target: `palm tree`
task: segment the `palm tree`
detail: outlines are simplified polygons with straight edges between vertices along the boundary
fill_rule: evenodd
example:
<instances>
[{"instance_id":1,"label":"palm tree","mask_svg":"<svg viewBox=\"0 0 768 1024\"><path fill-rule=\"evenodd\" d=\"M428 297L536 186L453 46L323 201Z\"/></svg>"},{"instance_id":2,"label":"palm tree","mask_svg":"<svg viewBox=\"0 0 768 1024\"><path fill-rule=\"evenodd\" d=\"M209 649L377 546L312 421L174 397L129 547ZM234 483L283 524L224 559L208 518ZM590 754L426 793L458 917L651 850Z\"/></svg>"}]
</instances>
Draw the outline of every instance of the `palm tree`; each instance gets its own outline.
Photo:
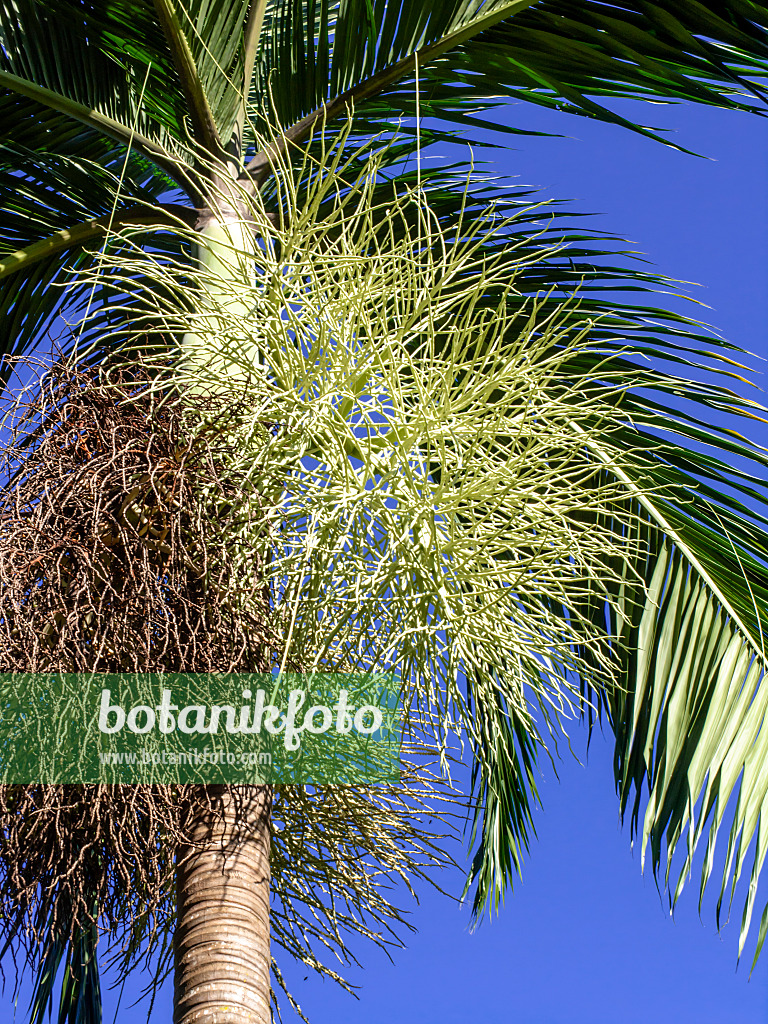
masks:
<instances>
[{"instance_id":1,"label":"palm tree","mask_svg":"<svg viewBox=\"0 0 768 1024\"><path fill-rule=\"evenodd\" d=\"M397 285L376 260L365 282L338 270L349 237L356 256L406 251L401 266L418 266L447 313L468 316L476 344L454 352L446 321L427 326L420 305L383 358L387 383L411 429L413 410L449 376L450 408L472 408L475 451L513 465L511 437L531 445L535 430L515 435L504 418L520 407L503 397L535 367L529 385L550 448L539 453L538 495L556 479L561 522L569 524L530 601L508 554L523 547L494 516L513 508L502 503L484 515L501 538L493 552L495 584L510 602L495 648L470 633L454 662L437 649L445 618L429 629L434 601L416 602L423 644L390 646L413 675L438 664L445 689L430 710L455 710L472 741L475 856L468 885L477 913L498 903L526 847L535 789L532 772L541 737L519 694L530 686L553 722L579 674L586 708L605 711L616 736L616 777L621 803L637 824L642 786L651 789L642 830L658 869L666 839L667 878L680 840L687 842L677 895L704 827L711 821L707 865L731 795L739 794L720 897L741 873L768 787L760 772L765 699L766 520L754 503L764 499L765 456L734 428L711 423L713 410L726 411L747 427L760 408L728 390L735 350L631 295L661 283L552 217L488 188L467 190L449 167L412 166L422 147L483 125L482 112L511 97L653 134L602 104L618 97L683 100L763 113L768 8L754 2L625 4L479 0L414 4L381 0L282 2L278 0L16 0L0 3L0 103L13 132L2 142L3 247L0 269L3 355L8 359L33 351L64 312L81 321L70 337L79 354L100 360L116 345L182 346L182 364L200 386L241 399L265 409L266 397L252 387L254 366L269 366L296 424L305 429L306 395L321 388L311 358L279 374L276 359L296 338L280 333L286 310L355 295L397 295ZM215 825L199 817L206 843L179 868L177 1017L186 1024L209 1010L228 1020L267 1019L265 794L253 792L255 839L230 879L221 869ZM250 995L233 991L234 966L199 901L209 899L233 913L227 936L243 927L233 888L259 894L254 941L238 946L256 983ZM321 478L323 488L382 454L349 427L350 408L368 385L364 377L313 439L312 456L343 435L342 459ZM449 494L457 448L433 449L427 415L399 466L421 465L420 487ZM456 537L439 541L440 512L407 520L408 551L472 542L476 524L461 502L452 513ZM87 928L70 946L71 991L96 993ZM284 603L291 608L318 577L292 573L307 551L303 539L278 562L288 572ZM290 265L290 251L298 252L302 286L290 294L260 291L264 271ZM245 437L240 424L229 470L235 474L283 438ZM289 624L316 660L336 650L307 616ZM293 493L296 534L321 490L320 475ZM492 431L470 400L478 365L487 376L483 402L500 418ZM62 948L48 943L37 1009L42 1014ZM351 593L368 593L342 561L327 565L341 580L343 610ZM741 941L746 935L766 843L758 842ZM220 951L205 977L187 944ZM716 368L720 383L687 379L690 364ZM447 247L452 275L418 255ZM341 611L335 620L352 633L362 631L359 613ZM327 550L340 550L329 519L316 527ZM376 323L388 337L395 312L382 302ZM367 233L349 204L362 196L371 226ZM267 489L297 454L281 450ZM395 142L383 148L370 142L400 123ZM477 582L458 581L456 594L478 595ZM223 793L217 820L234 829ZM573 563L584 569L576 587L565 585ZM566 480L578 485L579 502L565 501ZM538 623L524 644L523 611ZM608 285L628 291L623 300L605 298ZM262 304L254 321L254 288Z\"/></svg>"}]
</instances>

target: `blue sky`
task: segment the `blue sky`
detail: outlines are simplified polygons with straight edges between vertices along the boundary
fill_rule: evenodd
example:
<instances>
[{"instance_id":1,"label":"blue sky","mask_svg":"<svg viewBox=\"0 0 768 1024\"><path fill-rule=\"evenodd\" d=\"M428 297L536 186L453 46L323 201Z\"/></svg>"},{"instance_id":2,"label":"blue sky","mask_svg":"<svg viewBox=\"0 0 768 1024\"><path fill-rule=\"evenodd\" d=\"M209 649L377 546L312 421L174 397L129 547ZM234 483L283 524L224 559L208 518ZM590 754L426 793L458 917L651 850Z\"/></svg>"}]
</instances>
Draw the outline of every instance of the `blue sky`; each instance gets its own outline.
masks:
<instances>
[{"instance_id":1,"label":"blue sky","mask_svg":"<svg viewBox=\"0 0 768 1024\"><path fill-rule=\"evenodd\" d=\"M693 888L682 898L673 923L650 875L641 876L638 851L631 851L628 829L620 829L612 779L609 742L597 734L585 766L566 754L557 778L547 769L541 787L544 808L537 816L538 832L520 882L499 916L470 935L468 911L434 892L422 892L410 918L418 930L392 964L374 948L359 949L365 969L348 974L360 987L358 1000L299 971L290 971L296 995L313 1024L464 1024L468 1021L490 1024L639 1024L650 1019L680 1024L763 1024L768 1021L768 952L749 979L748 959L735 971L740 901L732 923L718 936L711 899L699 917ZM689 292L713 308L698 313L733 341L765 358L768 317L766 178L768 147L768 120L703 108L647 106L640 119L677 129L680 143L713 159L697 159L612 127L519 106L509 106L496 116L518 126L569 133L566 139L509 137L508 148L493 155L498 171L516 184L541 187L547 197L573 200L573 209L598 214L594 226L622 234L663 273L704 285ZM171 1020L171 990L166 985L152 1015L152 1024ZM127 992L117 1020L124 1024L146 1020L146 1007L126 1008L131 998ZM575 727L574 749L585 763L585 732ZM441 886L459 894L461 875L440 878ZM105 1017L111 1022L116 1000L107 992ZM768 446L768 431L755 426L754 439ZM23 1019L28 988L20 995L18 1019ZM759 910L768 895L768 880L758 895Z\"/></svg>"}]
</instances>

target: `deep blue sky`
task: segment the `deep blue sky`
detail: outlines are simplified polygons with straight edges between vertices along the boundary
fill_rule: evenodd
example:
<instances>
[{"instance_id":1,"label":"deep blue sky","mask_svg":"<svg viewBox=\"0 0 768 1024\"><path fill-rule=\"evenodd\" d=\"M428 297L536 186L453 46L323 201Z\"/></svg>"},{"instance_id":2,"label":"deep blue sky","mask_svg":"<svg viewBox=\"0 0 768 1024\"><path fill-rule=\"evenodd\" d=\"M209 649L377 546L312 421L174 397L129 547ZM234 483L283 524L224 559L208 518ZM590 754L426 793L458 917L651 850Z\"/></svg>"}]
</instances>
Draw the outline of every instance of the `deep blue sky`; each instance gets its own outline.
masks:
<instances>
[{"instance_id":1,"label":"deep blue sky","mask_svg":"<svg viewBox=\"0 0 768 1024\"><path fill-rule=\"evenodd\" d=\"M296 995L313 1024L507 1024L645 1024L650 1020L680 1024L768 1024L768 950L749 981L749 960L735 971L740 901L732 923L718 936L711 900L699 920L694 890L688 890L672 922L649 874L641 876L638 852L631 853L628 831L619 827L608 743L596 735L586 767L569 758L560 768L560 782L547 770L541 786L544 808L537 817L538 833L519 884L499 917L470 935L468 912L433 893L424 892L411 917L418 930L392 965L374 948L359 950L367 969L349 974L361 987L358 1001L333 987L292 971ZM692 293L713 308L700 313L734 342L765 357L768 319L766 181L768 120L703 108L647 106L637 117L653 124L677 128L680 143L713 159L695 159L614 127L512 105L497 116L520 126L568 133L569 139L511 137L508 149L493 156L499 171L517 184L541 187L550 198L573 200L574 209L596 213L595 226L623 234L665 274L703 284ZM166 987L152 1015L152 1022L171 1022L170 986ZM146 1020L146 1009L122 1007L119 1024ZM574 746L584 761L585 733L577 728ZM462 883L459 874L440 883L458 893ZM757 917L768 894L768 881L758 894ZM21 994L19 1020L26 1008L27 989Z\"/></svg>"}]
</instances>

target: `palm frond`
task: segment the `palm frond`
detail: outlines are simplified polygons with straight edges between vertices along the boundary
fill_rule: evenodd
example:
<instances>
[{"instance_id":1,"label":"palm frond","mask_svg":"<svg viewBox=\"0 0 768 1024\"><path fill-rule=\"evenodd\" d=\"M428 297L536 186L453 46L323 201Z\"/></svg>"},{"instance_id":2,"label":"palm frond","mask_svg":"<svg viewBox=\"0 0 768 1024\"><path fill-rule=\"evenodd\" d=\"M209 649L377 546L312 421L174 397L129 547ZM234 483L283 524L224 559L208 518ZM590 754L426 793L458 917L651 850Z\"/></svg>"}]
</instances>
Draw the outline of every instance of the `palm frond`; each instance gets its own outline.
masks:
<instances>
[{"instance_id":1,"label":"palm frond","mask_svg":"<svg viewBox=\"0 0 768 1024\"><path fill-rule=\"evenodd\" d=\"M164 221L194 223L193 209L158 201L171 184L138 153L127 153L95 133L77 130L66 141L57 140L60 152L46 152L47 119L38 123L22 122L27 130L0 144L0 189L4 210L3 234L0 243L0 309L2 316L0 351L4 357L23 355L44 338L66 301L66 289L72 270L91 264L115 227L125 221L144 224L161 226ZM16 111L25 104L5 97L0 106ZM2 372L7 376L9 365L6 361Z\"/></svg>"},{"instance_id":2,"label":"palm frond","mask_svg":"<svg viewBox=\"0 0 768 1024\"><path fill-rule=\"evenodd\" d=\"M70 941L52 936L39 965L29 1009L29 1024L43 1024L47 1015L49 1021L53 1010L57 981L60 985L59 1002L55 1024L102 1024L102 1003L100 978L96 953L97 929L94 925L79 930Z\"/></svg>"},{"instance_id":3,"label":"palm frond","mask_svg":"<svg viewBox=\"0 0 768 1024\"><path fill-rule=\"evenodd\" d=\"M535 836L534 812L540 801L536 785L538 747L543 745L530 721L520 720L514 713L498 705L487 708L483 703L476 707L480 715L489 720L484 729L489 745L484 759L476 759L473 765L472 789L473 817L468 843L474 854L463 893L464 898L473 891L472 916L476 922L485 910L498 910L507 890L522 873L523 860L529 849L529 836Z\"/></svg>"},{"instance_id":4,"label":"palm frond","mask_svg":"<svg viewBox=\"0 0 768 1024\"><path fill-rule=\"evenodd\" d=\"M81 5L67 0L55 0L45 4L32 0L0 3L0 90L27 98L38 117L45 117L46 110L54 110L61 116L48 125L55 133L46 149L55 148L55 135L71 133L71 121L81 122L125 145L132 144L174 177L179 175L178 161L191 161L189 141L184 123L184 105L178 79L151 4L138 1L112 4L85 13Z\"/></svg>"},{"instance_id":5,"label":"palm frond","mask_svg":"<svg viewBox=\"0 0 768 1024\"><path fill-rule=\"evenodd\" d=\"M390 122L402 108L396 105L403 78L410 80L420 64L426 66L494 24L530 6L533 0L448 0L427 5L414 5L401 0L347 0L311 2L277 2L267 6L252 93L257 114L273 107L277 119L287 130L288 141L303 141L321 125L347 114L353 107L365 118L365 100L386 97L385 116ZM248 165L248 171L259 179L268 163L259 153ZM452 106L434 94L430 99L433 107L446 114ZM404 109L413 112L412 89ZM469 106L461 97L455 96L459 109ZM474 106L485 99L477 92Z\"/></svg>"},{"instance_id":6,"label":"palm frond","mask_svg":"<svg viewBox=\"0 0 768 1024\"><path fill-rule=\"evenodd\" d=\"M765 848L760 830L768 793L761 769L766 732L768 689L765 683L768 592L768 495L765 452L727 427L713 427L706 406L738 410L749 425L762 410L711 388L698 413L673 408L663 417L656 403L672 382L660 381L654 397L633 396L627 407L635 429L649 446L656 443L655 459L643 458L643 477L654 490L641 500L649 555L642 572L642 587L626 587L624 620L614 622L623 666L623 683L607 703L616 734L616 779L623 812L632 803L632 829L637 827L643 787L649 787L640 840L644 856L649 842L654 872L663 866L668 885L677 851L683 854L679 876L671 880L673 904L680 895L702 835L709 830L699 897L709 888L717 837L730 807L733 817L717 904L731 900L752 843L757 838L739 940L739 955L746 943ZM724 463L711 449L729 451L734 463ZM755 956L759 954L766 932L761 924ZM622 443L638 443L626 436Z\"/></svg>"},{"instance_id":7,"label":"palm frond","mask_svg":"<svg viewBox=\"0 0 768 1024\"><path fill-rule=\"evenodd\" d=\"M654 136L654 131L619 114L595 98L685 101L765 113L765 76L768 69L768 7L761 3L730 0L726 3L665 0L652 4L612 4L597 0L576 4L567 0L547 0L488 31L451 55L451 72L465 88L489 94L494 87L505 96L620 125Z\"/></svg>"},{"instance_id":8,"label":"palm frond","mask_svg":"<svg viewBox=\"0 0 768 1024\"><path fill-rule=\"evenodd\" d=\"M416 112L415 72L419 72L422 112L459 125L470 124L480 111L512 98L618 124L659 139L654 130L614 111L599 100L628 98L694 102L764 113L766 92L763 84L768 64L768 10L763 3L733 0L725 4L663 1L641 8L592 0L580 5L568 0L530 4L491 0L469 3L452 0L420 6L399 2L348 0L338 5L327 0L275 1L268 6L253 99L259 110L273 105L290 141L301 141L321 125L355 107L368 130ZM269 161L258 153L249 169L261 180Z\"/></svg>"},{"instance_id":9,"label":"palm frond","mask_svg":"<svg viewBox=\"0 0 768 1024\"><path fill-rule=\"evenodd\" d=\"M199 140L211 153L228 145L234 132L238 130L237 120L243 108L247 83L255 58L255 46L261 31L263 4L245 0L155 0L155 8L172 52L187 103L187 108L196 127Z\"/></svg>"}]
</instances>

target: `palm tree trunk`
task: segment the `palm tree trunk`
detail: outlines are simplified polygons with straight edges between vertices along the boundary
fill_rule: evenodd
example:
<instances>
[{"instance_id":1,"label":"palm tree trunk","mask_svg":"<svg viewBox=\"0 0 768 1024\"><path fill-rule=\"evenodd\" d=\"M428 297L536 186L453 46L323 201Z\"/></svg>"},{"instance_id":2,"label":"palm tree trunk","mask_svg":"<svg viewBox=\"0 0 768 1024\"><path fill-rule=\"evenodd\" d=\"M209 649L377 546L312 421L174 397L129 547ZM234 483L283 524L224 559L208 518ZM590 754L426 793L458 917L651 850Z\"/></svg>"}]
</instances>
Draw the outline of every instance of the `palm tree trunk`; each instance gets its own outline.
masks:
<instances>
[{"instance_id":1,"label":"palm tree trunk","mask_svg":"<svg viewBox=\"0 0 768 1024\"><path fill-rule=\"evenodd\" d=\"M177 853L177 919L174 943L175 961L174 1024L270 1024L270 932L269 909L270 885L270 818L272 790L265 786L217 786L207 786L208 800L203 799L192 815L189 845L180 847Z\"/></svg>"},{"instance_id":2,"label":"palm tree trunk","mask_svg":"<svg viewBox=\"0 0 768 1024\"><path fill-rule=\"evenodd\" d=\"M195 806L188 821L189 844L178 848L176 865L177 917L174 941L174 1024L271 1024L270 995L270 816L273 792L269 787L209 785ZM253 283L255 234L236 193L227 200L227 181L223 182L217 202L199 212L197 231L199 239L198 257L201 269L210 275L203 284L213 311L228 307L239 312L248 311L235 297L232 288ZM182 340L188 358L224 377L239 369L232 363L233 353L222 352L210 336L201 349L199 337L191 333Z\"/></svg>"}]
</instances>

